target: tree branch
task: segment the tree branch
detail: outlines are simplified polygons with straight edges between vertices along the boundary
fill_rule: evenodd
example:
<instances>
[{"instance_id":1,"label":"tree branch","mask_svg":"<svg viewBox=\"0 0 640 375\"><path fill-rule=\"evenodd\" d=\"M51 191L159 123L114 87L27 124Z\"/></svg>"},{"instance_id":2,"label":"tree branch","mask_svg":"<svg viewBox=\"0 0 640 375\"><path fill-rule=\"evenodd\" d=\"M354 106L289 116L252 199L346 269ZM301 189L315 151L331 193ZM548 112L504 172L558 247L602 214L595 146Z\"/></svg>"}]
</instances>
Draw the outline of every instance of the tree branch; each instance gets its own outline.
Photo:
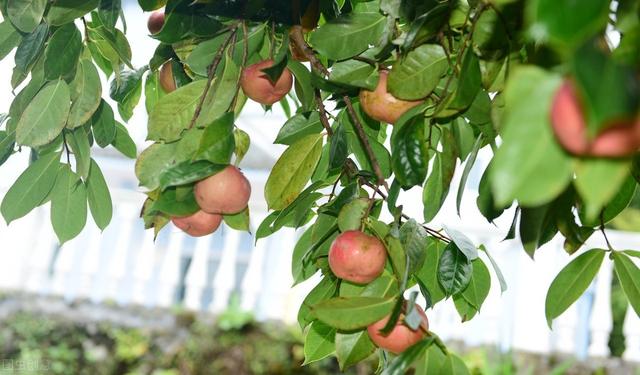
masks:
<instances>
[{"instance_id":1,"label":"tree branch","mask_svg":"<svg viewBox=\"0 0 640 375\"><path fill-rule=\"evenodd\" d=\"M322 99L320 90L315 88L314 93L316 105L318 109L320 117L320 121L326 131L328 136L331 137L333 134L333 129L332 129L328 119L327 112Z\"/></svg>"},{"instance_id":2,"label":"tree branch","mask_svg":"<svg viewBox=\"0 0 640 375\"><path fill-rule=\"evenodd\" d=\"M224 51L229 44L234 38L236 34L238 25L237 23L234 27L232 27L229 35L221 45L218 49L211 63L208 68L208 79L204 90L201 96L190 123L187 129L191 129L195 124L202 110L205 100L210 89L218 66L220 63L224 54Z\"/></svg>"},{"instance_id":3,"label":"tree branch","mask_svg":"<svg viewBox=\"0 0 640 375\"><path fill-rule=\"evenodd\" d=\"M379 185L383 186L387 192L390 190L367 136L354 108L350 97L346 94L343 98L346 105L348 114L352 121L357 133L358 137L365 149L374 170ZM298 48L310 62L313 69L325 76L329 76L330 72L317 57L313 51L305 41L301 25L292 26L290 37ZM446 242L451 240L436 230L423 225L423 227L430 235ZM377 193L386 201L388 196L379 187L371 184L363 178L361 178L361 183L372 188ZM322 114L324 110L324 106L321 102L318 106L322 119ZM412 219L407 215L402 212L401 216L406 219Z\"/></svg>"}]
</instances>

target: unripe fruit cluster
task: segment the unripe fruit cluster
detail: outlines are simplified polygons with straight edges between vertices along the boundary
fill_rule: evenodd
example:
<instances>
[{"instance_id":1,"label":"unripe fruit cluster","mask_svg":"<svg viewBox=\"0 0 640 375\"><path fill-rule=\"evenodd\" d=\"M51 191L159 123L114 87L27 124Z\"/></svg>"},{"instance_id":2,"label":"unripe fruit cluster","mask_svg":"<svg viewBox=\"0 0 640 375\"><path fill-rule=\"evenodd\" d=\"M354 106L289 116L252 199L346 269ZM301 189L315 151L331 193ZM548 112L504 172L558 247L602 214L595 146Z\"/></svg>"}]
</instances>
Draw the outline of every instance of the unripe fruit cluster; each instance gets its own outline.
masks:
<instances>
[{"instance_id":1,"label":"unripe fruit cluster","mask_svg":"<svg viewBox=\"0 0 640 375\"><path fill-rule=\"evenodd\" d=\"M330 248L328 258L330 269L338 278L358 284L366 284L371 282L383 273L387 257L386 249L383 243L376 237L360 231L353 230L344 232L337 236ZM380 332L389 320L389 316L368 326L367 330L371 339L378 347L397 354L402 352L422 339L426 330L428 330L428 320L422 309L417 304L416 306L422 317L422 327L414 331L402 323L402 318L398 319L396 325L388 335L384 335Z\"/></svg>"},{"instance_id":2,"label":"unripe fruit cluster","mask_svg":"<svg viewBox=\"0 0 640 375\"><path fill-rule=\"evenodd\" d=\"M617 121L601 131L592 139L587 134L587 125L582 104L579 96L572 81L567 79L562 84L554 96L551 111L551 124L558 143L567 151L577 156L590 157L623 157L633 155L640 147L640 118Z\"/></svg>"}]
</instances>

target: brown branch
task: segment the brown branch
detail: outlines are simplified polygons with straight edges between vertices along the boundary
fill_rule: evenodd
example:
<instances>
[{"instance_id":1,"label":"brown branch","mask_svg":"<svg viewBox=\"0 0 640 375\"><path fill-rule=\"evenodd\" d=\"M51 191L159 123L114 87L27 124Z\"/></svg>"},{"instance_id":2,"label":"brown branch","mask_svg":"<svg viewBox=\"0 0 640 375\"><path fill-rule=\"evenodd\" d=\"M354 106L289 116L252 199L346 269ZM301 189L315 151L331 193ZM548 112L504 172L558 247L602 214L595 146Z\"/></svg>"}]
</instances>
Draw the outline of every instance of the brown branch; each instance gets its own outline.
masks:
<instances>
[{"instance_id":1,"label":"brown branch","mask_svg":"<svg viewBox=\"0 0 640 375\"><path fill-rule=\"evenodd\" d=\"M310 62L313 69L314 69L323 75L328 76L330 72L317 57L309 46L305 41L302 26L298 25L294 25L291 29L290 37L298 48Z\"/></svg>"},{"instance_id":2,"label":"brown branch","mask_svg":"<svg viewBox=\"0 0 640 375\"><path fill-rule=\"evenodd\" d=\"M342 99L345 101L348 113L353 122L354 127L361 142L364 147L367 154L369 158L373 169L378 181L377 181L379 185L383 185L387 191L389 191L389 187L383 174L380 166L374 153L370 143L362 125L356 113L351 100L349 96L345 95Z\"/></svg>"},{"instance_id":3,"label":"brown branch","mask_svg":"<svg viewBox=\"0 0 640 375\"><path fill-rule=\"evenodd\" d=\"M248 30L247 26L246 21L242 21L243 39L243 51L241 69L244 69L248 59ZM236 90L231 104L229 108L231 111L235 112L235 107L236 107L240 89L239 81L236 85Z\"/></svg>"},{"instance_id":4,"label":"brown branch","mask_svg":"<svg viewBox=\"0 0 640 375\"><path fill-rule=\"evenodd\" d=\"M328 136L331 137L333 134L333 129L332 129L327 116L327 112L322 99L321 94L319 89L315 89L314 94L316 103L319 113L320 117L320 121L326 131Z\"/></svg>"},{"instance_id":5,"label":"brown branch","mask_svg":"<svg viewBox=\"0 0 640 375\"><path fill-rule=\"evenodd\" d=\"M446 236L442 234L439 231L422 224L421 225L427 232L429 234L433 237L435 237L445 242L450 242L451 240ZM382 199L386 201L388 198L387 194L380 190L379 187L372 184L365 179L360 177L361 184L366 186L372 189L376 193L382 197ZM412 218L405 213L401 213L401 217L408 221Z\"/></svg>"},{"instance_id":6,"label":"brown branch","mask_svg":"<svg viewBox=\"0 0 640 375\"><path fill-rule=\"evenodd\" d=\"M217 69L222 59L224 51L236 34L238 25L236 24L231 30L230 34L218 49L211 63L208 68L208 79L203 92L200 99L190 123L187 129L191 129L195 124L202 110L205 100L210 89Z\"/></svg>"}]
</instances>

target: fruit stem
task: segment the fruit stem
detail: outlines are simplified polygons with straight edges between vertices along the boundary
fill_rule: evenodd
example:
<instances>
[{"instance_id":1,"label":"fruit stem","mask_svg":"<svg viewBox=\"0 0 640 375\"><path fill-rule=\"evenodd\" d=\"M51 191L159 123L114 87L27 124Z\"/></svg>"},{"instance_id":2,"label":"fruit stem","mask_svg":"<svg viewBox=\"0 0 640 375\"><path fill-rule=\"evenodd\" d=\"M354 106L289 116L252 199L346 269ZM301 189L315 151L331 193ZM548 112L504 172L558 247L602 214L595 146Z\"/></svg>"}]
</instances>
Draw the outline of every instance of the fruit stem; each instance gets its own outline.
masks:
<instances>
[{"instance_id":1,"label":"fruit stem","mask_svg":"<svg viewBox=\"0 0 640 375\"><path fill-rule=\"evenodd\" d=\"M210 89L218 66L220 63L225 50L236 34L238 26L238 22L231 28L229 36L226 39L218 49L208 69L208 79L204 90L200 98L198 105L195 110L194 114L188 127L189 130L194 126L202 110L205 100Z\"/></svg>"},{"instance_id":2,"label":"fruit stem","mask_svg":"<svg viewBox=\"0 0 640 375\"><path fill-rule=\"evenodd\" d=\"M604 219L604 211L601 211L600 214L600 221L601 225L600 226L600 230L602 233L606 243L609 250L609 251L613 252L614 250L609 240L605 230Z\"/></svg>"}]
</instances>

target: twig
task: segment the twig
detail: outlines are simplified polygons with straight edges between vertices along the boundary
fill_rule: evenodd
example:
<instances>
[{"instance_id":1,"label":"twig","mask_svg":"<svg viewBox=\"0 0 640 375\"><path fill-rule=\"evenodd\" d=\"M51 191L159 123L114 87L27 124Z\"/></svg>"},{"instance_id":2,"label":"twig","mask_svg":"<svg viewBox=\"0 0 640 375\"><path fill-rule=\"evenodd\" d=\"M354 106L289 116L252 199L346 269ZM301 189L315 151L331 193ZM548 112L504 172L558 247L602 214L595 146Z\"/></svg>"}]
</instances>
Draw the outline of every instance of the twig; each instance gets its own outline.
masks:
<instances>
[{"instance_id":1,"label":"twig","mask_svg":"<svg viewBox=\"0 0 640 375\"><path fill-rule=\"evenodd\" d=\"M377 61L367 58L359 56L355 56L351 59L359 61L364 62L375 67L378 65Z\"/></svg>"},{"instance_id":2,"label":"twig","mask_svg":"<svg viewBox=\"0 0 640 375\"><path fill-rule=\"evenodd\" d=\"M346 95L342 97L345 102L349 115L352 120L354 127L361 142L364 147L376 175L378 184L384 186L387 192L389 191L389 187L383 174L380 166L374 153L370 143L362 125L356 113L351 100L349 96Z\"/></svg>"},{"instance_id":3,"label":"twig","mask_svg":"<svg viewBox=\"0 0 640 375\"><path fill-rule=\"evenodd\" d=\"M241 69L245 69L244 68L247 62L248 56L248 30L247 26L246 21L242 21L243 39L243 51ZM231 111L235 111L235 107L236 107L239 94L240 86L241 85L237 84L234 96L232 102L230 106Z\"/></svg>"},{"instance_id":4,"label":"twig","mask_svg":"<svg viewBox=\"0 0 640 375\"><path fill-rule=\"evenodd\" d=\"M290 36L291 38L298 48L310 62L313 69L314 69L323 75L327 76L331 73L316 56L304 39L303 31L302 30L302 26L298 25L292 26Z\"/></svg>"},{"instance_id":5,"label":"twig","mask_svg":"<svg viewBox=\"0 0 640 375\"><path fill-rule=\"evenodd\" d=\"M614 250L609 240L605 230L604 219L604 211L601 211L600 214L600 230L602 233L606 243L609 250L610 251L614 251Z\"/></svg>"},{"instance_id":6,"label":"twig","mask_svg":"<svg viewBox=\"0 0 640 375\"><path fill-rule=\"evenodd\" d=\"M433 237L435 237L445 242L450 242L451 240L447 236L443 235L438 231L434 229L422 224L421 226ZM389 197L376 186L370 183L365 179L361 177L361 184L366 186L374 190L374 192L381 196L383 200L387 200ZM401 217L408 221L412 218L405 213L401 213Z\"/></svg>"},{"instance_id":7,"label":"twig","mask_svg":"<svg viewBox=\"0 0 640 375\"><path fill-rule=\"evenodd\" d=\"M334 134L330 124L327 116L327 112L322 99L320 90L315 88L314 93L316 105L318 109L320 117L320 121L326 131L328 136L330 137Z\"/></svg>"},{"instance_id":8,"label":"twig","mask_svg":"<svg viewBox=\"0 0 640 375\"><path fill-rule=\"evenodd\" d=\"M193 128L201 112L207 95L211 87L217 68L221 61L224 51L234 37L237 31L237 23L231 30L229 35L219 48L216 53L212 62L208 68L208 79L203 92L200 99L188 128L189 129Z\"/></svg>"},{"instance_id":9,"label":"twig","mask_svg":"<svg viewBox=\"0 0 640 375\"><path fill-rule=\"evenodd\" d=\"M65 132L63 130L62 134L63 138L63 143L66 154L67 162L68 165L70 165L70 152L68 144L67 144Z\"/></svg>"}]
</instances>

